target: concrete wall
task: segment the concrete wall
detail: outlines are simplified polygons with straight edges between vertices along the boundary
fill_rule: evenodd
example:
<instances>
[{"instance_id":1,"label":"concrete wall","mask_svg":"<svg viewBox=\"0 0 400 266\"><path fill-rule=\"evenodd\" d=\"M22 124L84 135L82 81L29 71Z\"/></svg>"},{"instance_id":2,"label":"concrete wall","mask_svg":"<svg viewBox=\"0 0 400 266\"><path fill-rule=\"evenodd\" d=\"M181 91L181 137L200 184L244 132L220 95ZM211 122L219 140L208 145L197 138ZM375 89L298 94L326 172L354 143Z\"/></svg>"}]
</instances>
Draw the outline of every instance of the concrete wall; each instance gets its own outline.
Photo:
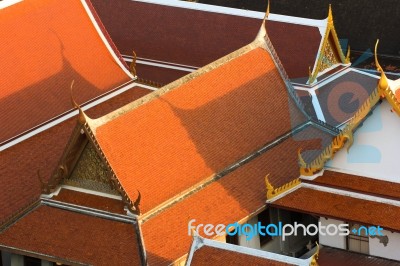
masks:
<instances>
[{"instance_id":1,"label":"concrete wall","mask_svg":"<svg viewBox=\"0 0 400 266\"><path fill-rule=\"evenodd\" d=\"M256 232L253 237L252 239L248 240L246 239L246 235L240 235L238 238L239 245L242 246L258 249L260 249L260 241L258 232ZM254 217L247 222L247 224L253 225L258 223L258 216Z\"/></svg>"},{"instance_id":2,"label":"concrete wall","mask_svg":"<svg viewBox=\"0 0 400 266\"><path fill-rule=\"evenodd\" d=\"M388 242L386 247L382 244L378 238L369 238L369 247L370 255L386 258L396 260L400 260L400 254L399 250L400 244L400 234L398 233L392 233L389 231L384 230L382 233L388 237Z\"/></svg>"},{"instance_id":3,"label":"concrete wall","mask_svg":"<svg viewBox=\"0 0 400 266\"><path fill-rule=\"evenodd\" d=\"M319 235L319 242L320 244L328 246L342 249L346 249L346 236L338 236L340 235L332 236L326 235L324 236L320 234ZM333 224L338 225L343 223L345 222L333 219L332 219L321 217L319 220L322 226L326 226L330 224Z\"/></svg>"}]
</instances>

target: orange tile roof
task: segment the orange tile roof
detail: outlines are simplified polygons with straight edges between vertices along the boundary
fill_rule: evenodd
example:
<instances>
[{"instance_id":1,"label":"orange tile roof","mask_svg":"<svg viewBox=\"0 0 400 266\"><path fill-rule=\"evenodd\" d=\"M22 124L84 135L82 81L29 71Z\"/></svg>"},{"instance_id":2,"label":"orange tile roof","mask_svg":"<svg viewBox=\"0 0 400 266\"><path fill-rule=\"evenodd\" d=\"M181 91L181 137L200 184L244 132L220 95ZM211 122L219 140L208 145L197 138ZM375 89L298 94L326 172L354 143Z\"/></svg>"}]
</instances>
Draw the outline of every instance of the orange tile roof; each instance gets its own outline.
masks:
<instances>
[{"instance_id":1,"label":"orange tile roof","mask_svg":"<svg viewBox=\"0 0 400 266\"><path fill-rule=\"evenodd\" d=\"M192 261L190 265L195 266L208 266L231 265L242 266L253 265L263 265L274 266L293 265L287 263L281 262L259 257L227 250L219 249L207 246L205 246L195 251Z\"/></svg>"},{"instance_id":2,"label":"orange tile roof","mask_svg":"<svg viewBox=\"0 0 400 266\"><path fill-rule=\"evenodd\" d=\"M354 175L325 170L322 176L316 178L316 179L311 182L314 183L337 188L348 189L354 191L359 191L370 194L387 197L399 199L400 197L400 184L386 181L369 178L361 176Z\"/></svg>"},{"instance_id":3,"label":"orange tile roof","mask_svg":"<svg viewBox=\"0 0 400 266\"><path fill-rule=\"evenodd\" d=\"M351 197L315 190L308 188L300 188L271 203L271 206L288 209L295 211L309 213L314 215L339 219L340 220L356 222L367 225L380 226L388 230L400 231L400 226L398 222L400 219L400 207L392 205L371 201Z\"/></svg>"},{"instance_id":4,"label":"orange tile roof","mask_svg":"<svg viewBox=\"0 0 400 266\"><path fill-rule=\"evenodd\" d=\"M0 143L71 109L70 92L69 88L72 80L75 80L74 96L80 104L85 102L131 80L131 79L117 63L101 39L81 1L77 0L66 1L56 0L25 0L1 10L0 37L3 41L0 44L0 55L2 62L0 67L2 75L2 88L0 92L0 123L2 127L0 134Z\"/></svg>"},{"instance_id":5,"label":"orange tile roof","mask_svg":"<svg viewBox=\"0 0 400 266\"><path fill-rule=\"evenodd\" d=\"M23 251L37 253L49 256L55 259L59 258L70 261L94 265L115 265L116 261L120 265L140 265L139 245L134 226L130 224L113 221L68 211L46 206L41 206L24 217L9 228L0 234L0 247L4 246L9 249L16 248Z\"/></svg>"},{"instance_id":6,"label":"orange tile roof","mask_svg":"<svg viewBox=\"0 0 400 266\"><path fill-rule=\"evenodd\" d=\"M133 201L139 189L142 195L142 203L141 208L143 213L149 210L182 191L223 169L287 132L306 119L299 114L299 121L290 121L300 112L291 102L285 85L268 52L258 47L243 54L212 70L204 73L190 80L160 96L155 96L152 100L117 117L96 128L96 137L106 157L123 187Z\"/></svg>"},{"instance_id":7,"label":"orange tile roof","mask_svg":"<svg viewBox=\"0 0 400 266\"><path fill-rule=\"evenodd\" d=\"M36 171L40 170L41 175L47 180L57 166L61 157L66 144L76 123L76 116L61 123L26 140L0 152L0 225L9 217L13 215L19 210L38 198L40 194L40 185ZM98 117L108 113L128 103L145 95L152 91L138 87L135 87L87 110L86 113L93 117Z\"/></svg>"},{"instance_id":8,"label":"orange tile roof","mask_svg":"<svg viewBox=\"0 0 400 266\"><path fill-rule=\"evenodd\" d=\"M165 210L142 224L142 231L150 265L164 265L173 261L186 254L189 250L192 239L188 234L188 222L192 219L196 219L196 223L227 224L239 221L265 206L266 196L265 176L270 172L270 180L274 186L279 186L299 177L297 151L301 146L304 150L317 148L320 141L312 131L308 131L309 137L315 141L299 139L300 134L284 141L253 160L196 193ZM159 236L161 231L163 237ZM142 198L143 203L146 198Z\"/></svg>"},{"instance_id":9,"label":"orange tile roof","mask_svg":"<svg viewBox=\"0 0 400 266\"><path fill-rule=\"evenodd\" d=\"M90 194L62 188L59 193L59 194L51 198L53 200L59 201L71 204L88 207L109 212L121 214L126 214L126 210L125 212L124 209L125 204L121 200Z\"/></svg>"}]
</instances>

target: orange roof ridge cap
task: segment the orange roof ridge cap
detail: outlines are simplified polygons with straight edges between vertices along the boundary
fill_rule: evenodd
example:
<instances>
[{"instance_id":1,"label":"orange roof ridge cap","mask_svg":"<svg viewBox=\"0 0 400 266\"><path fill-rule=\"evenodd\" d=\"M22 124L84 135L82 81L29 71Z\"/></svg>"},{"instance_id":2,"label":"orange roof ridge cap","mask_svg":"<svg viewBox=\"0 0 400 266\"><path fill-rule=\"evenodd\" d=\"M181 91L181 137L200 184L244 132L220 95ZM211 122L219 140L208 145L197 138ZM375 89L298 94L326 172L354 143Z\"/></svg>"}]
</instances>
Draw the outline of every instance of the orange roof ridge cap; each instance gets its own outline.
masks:
<instances>
[{"instance_id":1,"label":"orange roof ridge cap","mask_svg":"<svg viewBox=\"0 0 400 266\"><path fill-rule=\"evenodd\" d=\"M257 48L261 48L267 50L266 46L265 41L261 41L261 38L260 38L241 48L191 73L170 83L159 89L114 111L96 119L93 119L90 121L91 129L95 132L97 128L143 105L162 96L170 91L174 90L198 77L211 71Z\"/></svg>"}]
</instances>

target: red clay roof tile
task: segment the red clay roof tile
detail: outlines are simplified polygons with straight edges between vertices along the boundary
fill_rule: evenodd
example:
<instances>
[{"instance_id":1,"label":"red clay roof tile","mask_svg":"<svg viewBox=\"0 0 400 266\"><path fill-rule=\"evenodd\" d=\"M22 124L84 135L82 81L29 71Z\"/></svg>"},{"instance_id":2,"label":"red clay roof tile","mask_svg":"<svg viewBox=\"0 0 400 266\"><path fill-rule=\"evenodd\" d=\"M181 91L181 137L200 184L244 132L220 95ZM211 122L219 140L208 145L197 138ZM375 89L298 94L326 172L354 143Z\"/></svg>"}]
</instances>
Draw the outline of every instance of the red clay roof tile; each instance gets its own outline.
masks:
<instances>
[{"instance_id":1,"label":"red clay roof tile","mask_svg":"<svg viewBox=\"0 0 400 266\"><path fill-rule=\"evenodd\" d=\"M2 59L1 69L2 75L2 88L0 92L0 123L2 127L0 134L0 143L23 132L71 109L70 92L69 88L72 80L75 80L74 96L80 104L85 102L131 80L131 79L116 62L104 44L80 1L35 0L26 0L1 10L0 37L4 41L0 42L0 55Z\"/></svg>"},{"instance_id":2,"label":"red clay roof tile","mask_svg":"<svg viewBox=\"0 0 400 266\"><path fill-rule=\"evenodd\" d=\"M126 210L125 212L124 209L125 204L121 201L123 200L114 199L96 195L85 193L63 188L59 193L59 194L51 198L53 200L59 201L71 204L88 207L109 212L121 214L126 214Z\"/></svg>"},{"instance_id":3,"label":"red clay roof tile","mask_svg":"<svg viewBox=\"0 0 400 266\"><path fill-rule=\"evenodd\" d=\"M231 265L241 266L254 265L260 265L276 266L293 265L287 263L281 262L259 257L227 250L219 249L207 246L205 246L195 251L191 264L193 266L208 266Z\"/></svg>"},{"instance_id":4,"label":"red clay roof tile","mask_svg":"<svg viewBox=\"0 0 400 266\"><path fill-rule=\"evenodd\" d=\"M40 253L46 255L67 260L94 265L115 265L116 261L120 265L140 265L140 256L137 237L134 225L104 219L68 211L46 206L41 206L21 219L12 226L0 234L0 246L3 245L9 248L15 248L30 252Z\"/></svg>"},{"instance_id":5,"label":"red clay roof tile","mask_svg":"<svg viewBox=\"0 0 400 266\"><path fill-rule=\"evenodd\" d=\"M393 198L400 198L400 184L386 181L369 178L361 176L353 175L326 170L325 170L322 176L318 177L311 182L313 183L339 188L352 190L353 191L360 191L368 194L372 194L381 196L385 196Z\"/></svg>"},{"instance_id":6,"label":"red clay roof tile","mask_svg":"<svg viewBox=\"0 0 400 266\"><path fill-rule=\"evenodd\" d=\"M40 195L40 185L36 171L40 170L41 175L47 180L56 167L61 157L66 144L76 123L76 116L68 120L34 136L1 152L0 153L0 225L8 217L15 214L21 208L26 206ZM98 117L108 113L150 92L151 90L135 87L96 106L86 111L87 114L92 117Z\"/></svg>"},{"instance_id":7,"label":"red clay roof tile","mask_svg":"<svg viewBox=\"0 0 400 266\"><path fill-rule=\"evenodd\" d=\"M400 208L396 206L372 201L345 196L306 188L300 188L271 203L272 206L280 208L284 208L300 212L310 213L314 215L334 218L346 221L352 221L361 223L367 225L380 226L386 229L391 230L400 231L400 226L398 222L400 219Z\"/></svg>"},{"instance_id":8,"label":"red clay roof tile","mask_svg":"<svg viewBox=\"0 0 400 266\"><path fill-rule=\"evenodd\" d=\"M317 148L322 140L313 140L301 139L297 136L284 141L253 160L196 193L174 205L143 223L142 230L150 265L163 265L171 262L186 254L189 250L192 239L188 234L188 222L192 219L196 219L195 225L202 223L221 224L229 224L240 220L255 212L265 206L266 194L265 176L269 173L271 182L277 187L299 177L297 151L301 146L304 150ZM312 135L312 130L307 133ZM147 199L143 198L143 202Z\"/></svg>"},{"instance_id":9,"label":"red clay roof tile","mask_svg":"<svg viewBox=\"0 0 400 266\"><path fill-rule=\"evenodd\" d=\"M268 52L260 48L256 48L208 72L204 73L161 96L154 99L107 122L96 129L96 137L105 155L123 187L132 200L136 199L137 189L142 193L142 211L146 212L184 190L232 164L292 129L299 121L291 121L295 113L302 113L292 105L286 88Z\"/></svg>"},{"instance_id":10,"label":"red clay roof tile","mask_svg":"<svg viewBox=\"0 0 400 266\"><path fill-rule=\"evenodd\" d=\"M130 56L133 48L139 57L193 66L201 67L230 53L246 45L254 40L261 25L261 19L250 18L246 17L208 12L127 0L111 1L92 0L93 4L109 33L122 53ZM314 65L322 37L317 27L271 21L267 21L267 28L270 38L290 78L308 77L308 69ZM162 82L159 76L146 76L146 78ZM124 25L132 25L128 31ZM143 30L144 27L152 30Z\"/></svg>"}]
</instances>

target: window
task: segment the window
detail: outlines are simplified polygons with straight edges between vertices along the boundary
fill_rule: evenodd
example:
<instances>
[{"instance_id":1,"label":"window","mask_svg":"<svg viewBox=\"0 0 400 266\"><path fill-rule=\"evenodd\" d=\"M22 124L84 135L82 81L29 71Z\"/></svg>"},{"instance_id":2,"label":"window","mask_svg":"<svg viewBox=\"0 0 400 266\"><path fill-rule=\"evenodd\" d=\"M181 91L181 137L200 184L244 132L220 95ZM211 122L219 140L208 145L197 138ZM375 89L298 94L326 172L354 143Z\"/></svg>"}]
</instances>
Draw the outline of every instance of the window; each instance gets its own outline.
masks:
<instances>
[{"instance_id":1,"label":"window","mask_svg":"<svg viewBox=\"0 0 400 266\"><path fill-rule=\"evenodd\" d=\"M41 266L41 259L39 259L31 257L25 256L24 259L24 266Z\"/></svg>"},{"instance_id":2,"label":"window","mask_svg":"<svg viewBox=\"0 0 400 266\"><path fill-rule=\"evenodd\" d=\"M357 224L349 224L349 228L350 232L347 239L347 250L365 254L369 254L369 241L368 232L362 228L360 229L361 226Z\"/></svg>"},{"instance_id":3,"label":"window","mask_svg":"<svg viewBox=\"0 0 400 266\"><path fill-rule=\"evenodd\" d=\"M227 234L226 237L226 243L237 245L239 244L238 241L239 243L238 238L238 234L230 235Z\"/></svg>"}]
</instances>

